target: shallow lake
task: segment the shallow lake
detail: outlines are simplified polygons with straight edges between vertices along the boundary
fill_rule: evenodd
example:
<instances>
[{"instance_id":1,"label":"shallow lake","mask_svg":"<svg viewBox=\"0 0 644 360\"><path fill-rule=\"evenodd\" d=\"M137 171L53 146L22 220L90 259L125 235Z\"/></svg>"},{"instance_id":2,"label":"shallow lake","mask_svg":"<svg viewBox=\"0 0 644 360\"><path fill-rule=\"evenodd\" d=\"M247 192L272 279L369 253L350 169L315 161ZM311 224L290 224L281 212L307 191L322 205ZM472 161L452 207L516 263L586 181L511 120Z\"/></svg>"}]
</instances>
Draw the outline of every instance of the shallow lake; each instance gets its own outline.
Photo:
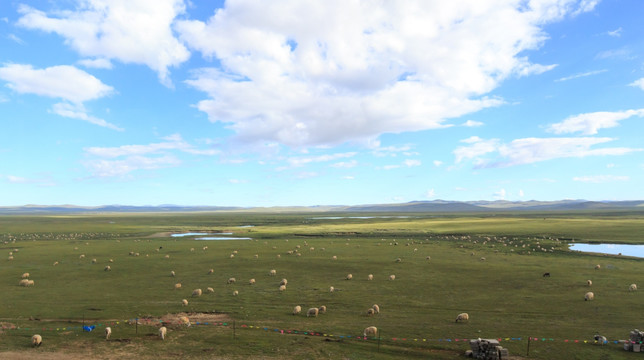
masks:
<instances>
[{"instance_id":1,"label":"shallow lake","mask_svg":"<svg viewBox=\"0 0 644 360\"><path fill-rule=\"evenodd\" d=\"M616 255L620 254L626 256L640 257L644 258L644 245L636 245L614 244L594 244L574 243L576 244L571 244L570 249L575 251L588 252L610 254Z\"/></svg>"},{"instance_id":2,"label":"shallow lake","mask_svg":"<svg viewBox=\"0 0 644 360\"><path fill-rule=\"evenodd\" d=\"M187 233L180 233L170 235L173 237L177 237L196 236L211 235L211 233L201 233L193 232L189 232ZM232 233L216 233L219 235L232 235Z\"/></svg>"}]
</instances>

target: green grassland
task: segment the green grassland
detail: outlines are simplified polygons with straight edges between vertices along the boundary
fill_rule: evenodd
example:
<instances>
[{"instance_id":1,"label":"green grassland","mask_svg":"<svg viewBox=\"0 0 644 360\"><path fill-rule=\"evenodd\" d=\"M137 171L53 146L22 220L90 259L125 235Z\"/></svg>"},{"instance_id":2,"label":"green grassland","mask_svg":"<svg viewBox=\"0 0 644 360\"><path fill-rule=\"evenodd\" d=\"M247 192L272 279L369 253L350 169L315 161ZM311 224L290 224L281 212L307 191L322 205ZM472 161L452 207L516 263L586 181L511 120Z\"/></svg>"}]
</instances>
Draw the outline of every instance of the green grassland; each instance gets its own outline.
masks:
<instances>
[{"instance_id":1,"label":"green grassland","mask_svg":"<svg viewBox=\"0 0 644 360\"><path fill-rule=\"evenodd\" d=\"M613 340L627 338L630 330L644 327L641 315L644 293L627 291L630 283L644 284L644 259L572 252L567 249L570 241L644 244L644 214L636 212L449 214L380 214L366 219L364 214L234 213L27 215L0 215L0 324L0 354L64 354L65 359L90 355L100 358L217 358L320 359L460 358L469 345L454 339L500 338L512 355L526 356L529 336L545 340L530 343L529 359L627 359L640 355L623 351L621 344L596 345L588 343L597 332ZM166 342L155 337L161 317L185 312L195 320L199 314L216 314L216 324L183 327L171 321ZM230 232L253 240L209 241L171 237L167 234L187 231ZM327 312L315 318L290 314L296 304L305 309L326 305ZM380 341L356 339L370 324L380 328ZM44 336L43 346L32 350L29 337L37 332ZM27 271L36 284L32 287L19 287L20 276ZM106 342L101 335L105 324L112 326L112 340ZM470 321L455 323L457 313L469 312ZM99 325L90 333L77 329L82 323ZM366 310L376 303L382 313L367 317ZM286 291L278 291L281 278L289 279ZM595 301L583 301L587 290L595 293ZM201 297L191 297L193 288L205 291ZM123 320L141 319L138 327ZM173 289L176 282L183 284L180 290ZM270 269L277 270L277 276L269 276ZM181 299L189 300L189 306L182 306ZM232 276L238 281L227 285Z\"/></svg>"}]
</instances>

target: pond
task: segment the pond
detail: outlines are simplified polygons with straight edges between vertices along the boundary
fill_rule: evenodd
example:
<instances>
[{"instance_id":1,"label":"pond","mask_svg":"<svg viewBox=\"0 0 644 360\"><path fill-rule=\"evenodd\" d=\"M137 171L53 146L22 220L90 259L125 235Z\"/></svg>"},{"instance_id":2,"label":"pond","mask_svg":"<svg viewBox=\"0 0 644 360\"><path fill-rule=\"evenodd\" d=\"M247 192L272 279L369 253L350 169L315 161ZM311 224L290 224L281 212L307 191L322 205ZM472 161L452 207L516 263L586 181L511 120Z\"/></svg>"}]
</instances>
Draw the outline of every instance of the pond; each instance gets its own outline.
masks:
<instances>
[{"instance_id":1,"label":"pond","mask_svg":"<svg viewBox=\"0 0 644 360\"><path fill-rule=\"evenodd\" d=\"M644 245L611 244L594 244L574 243L576 244L571 244L570 249L572 250L584 252L600 253L616 255L620 255L638 257L644 258Z\"/></svg>"},{"instance_id":2,"label":"pond","mask_svg":"<svg viewBox=\"0 0 644 360\"><path fill-rule=\"evenodd\" d=\"M373 219L380 218L384 219L393 218L398 218L402 219L407 218L411 218L408 216L329 216L325 217L313 217L309 219L318 220L328 220L349 219Z\"/></svg>"}]
</instances>

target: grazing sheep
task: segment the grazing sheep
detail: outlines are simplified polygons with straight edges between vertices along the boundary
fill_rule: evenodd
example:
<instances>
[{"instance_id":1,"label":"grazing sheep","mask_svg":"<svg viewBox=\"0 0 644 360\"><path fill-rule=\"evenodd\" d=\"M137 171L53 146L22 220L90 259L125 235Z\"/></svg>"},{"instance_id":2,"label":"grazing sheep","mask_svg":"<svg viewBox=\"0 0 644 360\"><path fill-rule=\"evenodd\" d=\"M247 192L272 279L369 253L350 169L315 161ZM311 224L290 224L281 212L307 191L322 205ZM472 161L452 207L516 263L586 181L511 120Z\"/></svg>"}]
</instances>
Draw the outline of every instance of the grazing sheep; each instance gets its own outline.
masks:
<instances>
[{"instance_id":1,"label":"grazing sheep","mask_svg":"<svg viewBox=\"0 0 644 360\"><path fill-rule=\"evenodd\" d=\"M598 335L594 335L593 340L594 338L595 343L597 343L601 345L603 345L607 344L607 338L604 336Z\"/></svg>"},{"instance_id":2,"label":"grazing sheep","mask_svg":"<svg viewBox=\"0 0 644 360\"><path fill-rule=\"evenodd\" d=\"M181 324L186 326L188 327L192 326L191 325L189 318L187 316L183 316L179 318Z\"/></svg>"},{"instance_id":3,"label":"grazing sheep","mask_svg":"<svg viewBox=\"0 0 644 360\"><path fill-rule=\"evenodd\" d=\"M186 306L188 305L188 301L186 299L182 299L182 306Z\"/></svg>"},{"instance_id":4,"label":"grazing sheep","mask_svg":"<svg viewBox=\"0 0 644 360\"><path fill-rule=\"evenodd\" d=\"M27 286L34 286L34 280L29 280L28 279L26 287Z\"/></svg>"},{"instance_id":5,"label":"grazing sheep","mask_svg":"<svg viewBox=\"0 0 644 360\"><path fill-rule=\"evenodd\" d=\"M208 274L213 274L214 273L214 269L209 269Z\"/></svg>"},{"instance_id":6,"label":"grazing sheep","mask_svg":"<svg viewBox=\"0 0 644 360\"><path fill-rule=\"evenodd\" d=\"M164 340L166 336L167 330L167 328L165 327L161 327L158 332L159 336L162 339L160 340Z\"/></svg>"},{"instance_id":7,"label":"grazing sheep","mask_svg":"<svg viewBox=\"0 0 644 360\"><path fill-rule=\"evenodd\" d=\"M293 315L299 314L301 311L301 306L298 305L294 307L293 311Z\"/></svg>"},{"instance_id":8,"label":"grazing sheep","mask_svg":"<svg viewBox=\"0 0 644 360\"><path fill-rule=\"evenodd\" d=\"M95 258L91 260L92 265L93 264L96 264L97 263L97 259Z\"/></svg>"},{"instance_id":9,"label":"grazing sheep","mask_svg":"<svg viewBox=\"0 0 644 360\"><path fill-rule=\"evenodd\" d=\"M337 260L337 256L334 255L332 258L332 260Z\"/></svg>"},{"instance_id":10,"label":"grazing sheep","mask_svg":"<svg viewBox=\"0 0 644 360\"><path fill-rule=\"evenodd\" d=\"M431 258L432 257L428 256L427 255L426 260L430 261L428 260L431 260Z\"/></svg>"},{"instance_id":11,"label":"grazing sheep","mask_svg":"<svg viewBox=\"0 0 644 360\"><path fill-rule=\"evenodd\" d=\"M171 277L175 277L176 276L175 271L171 271L171 273L170 271Z\"/></svg>"},{"instance_id":12,"label":"grazing sheep","mask_svg":"<svg viewBox=\"0 0 644 360\"><path fill-rule=\"evenodd\" d=\"M57 261L53 263L53 266L56 266L60 263Z\"/></svg>"},{"instance_id":13,"label":"grazing sheep","mask_svg":"<svg viewBox=\"0 0 644 360\"><path fill-rule=\"evenodd\" d=\"M106 267L105 265L104 271L111 271L111 266L107 265Z\"/></svg>"},{"instance_id":14,"label":"grazing sheep","mask_svg":"<svg viewBox=\"0 0 644 360\"><path fill-rule=\"evenodd\" d=\"M232 277L227 280L227 284L231 284L235 283L236 279L233 277Z\"/></svg>"},{"instance_id":15,"label":"grazing sheep","mask_svg":"<svg viewBox=\"0 0 644 360\"><path fill-rule=\"evenodd\" d=\"M32 346L35 347L39 347L42 343L42 339L41 335L37 334L36 334L31 337Z\"/></svg>"},{"instance_id":16,"label":"grazing sheep","mask_svg":"<svg viewBox=\"0 0 644 360\"><path fill-rule=\"evenodd\" d=\"M28 273L23 273L21 277L23 279L25 279L29 277L31 275Z\"/></svg>"},{"instance_id":17,"label":"grazing sheep","mask_svg":"<svg viewBox=\"0 0 644 360\"><path fill-rule=\"evenodd\" d=\"M484 261L487 259L485 257L481 257L480 260L480 261Z\"/></svg>"},{"instance_id":18,"label":"grazing sheep","mask_svg":"<svg viewBox=\"0 0 644 360\"><path fill-rule=\"evenodd\" d=\"M105 334L106 340L109 340L109 338L111 334L111 332L112 332L110 327L106 327L105 330Z\"/></svg>"},{"instance_id":19,"label":"grazing sheep","mask_svg":"<svg viewBox=\"0 0 644 360\"><path fill-rule=\"evenodd\" d=\"M22 279L21 281L20 279L19 286L27 287L29 283L29 280L27 279Z\"/></svg>"},{"instance_id":20,"label":"grazing sheep","mask_svg":"<svg viewBox=\"0 0 644 360\"><path fill-rule=\"evenodd\" d=\"M587 292L585 295L585 301L590 301L594 299L594 293L592 292Z\"/></svg>"},{"instance_id":21,"label":"grazing sheep","mask_svg":"<svg viewBox=\"0 0 644 360\"><path fill-rule=\"evenodd\" d=\"M231 259L235 257L235 254L230 254L230 256L229 256Z\"/></svg>"},{"instance_id":22,"label":"grazing sheep","mask_svg":"<svg viewBox=\"0 0 644 360\"><path fill-rule=\"evenodd\" d=\"M364 337L370 336L374 337L377 336L377 332L378 332L377 328L374 326L370 326L366 328L365 327L363 334Z\"/></svg>"},{"instance_id":23,"label":"grazing sheep","mask_svg":"<svg viewBox=\"0 0 644 360\"><path fill-rule=\"evenodd\" d=\"M274 269L270 270L269 274L270 276L274 276L276 275L276 271L277 270Z\"/></svg>"},{"instance_id":24,"label":"grazing sheep","mask_svg":"<svg viewBox=\"0 0 644 360\"><path fill-rule=\"evenodd\" d=\"M392 274L392 275L389 276L389 279L393 281L393 279L394 281L396 276Z\"/></svg>"},{"instance_id":25,"label":"grazing sheep","mask_svg":"<svg viewBox=\"0 0 644 360\"><path fill-rule=\"evenodd\" d=\"M286 289L286 285L280 285L279 290L280 291L285 291Z\"/></svg>"},{"instance_id":26,"label":"grazing sheep","mask_svg":"<svg viewBox=\"0 0 644 360\"><path fill-rule=\"evenodd\" d=\"M331 293L335 291L334 287L332 286L330 286L329 291L330 293L331 291Z\"/></svg>"},{"instance_id":27,"label":"grazing sheep","mask_svg":"<svg viewBox=\"0 0 644 360\"><path fill-rule=\"evenodd\" d=\"M85 255L83 254L82 253L79 257L79 259L81 259L85 258Z\"/></svg>"},{"instance_id":28,"label":"grazing sheep","mask_svg":"<svg viewBox=\"0 0 644 360\"><path fill-rule=\"evenodd\" d=\"M214 291L215 290L211 287L208 287L206 291L208 293L213 293Z\"/></svg>"},{"instance_id":29,"label":"grazing sheep","mask_svg":"<svg viewBox=\"0 0 644 360\"><path fill-rule=\"evenodd\" d=\"M170 257L170 255L165 255L164 258L169 259Z\"/></svg>"},{"instance_id":30,"label":"grazing sheep","mask_svg":"<svg viewBox=\"0 0 644 360\"><path fill-rule=\"evenodd\" d=\"M174 285L174 289L181 289L182 285L181 283L177 283Z\"/></svg>"},{"instance_id":31,"label":"grazing sheep","mask_svg":"<svg viewBox=\"0 0 644 360\"><path fill-rule=\"evenodd\" d=\"M253 278L249 280L249 284L251 285L254 285L256 282L257 281Z\"/></svg>"},{"instance_id":32,"label":"grazing sheep","mask_svg":"<svg viewBox=\"0 0 644 360\"><path fill-rule=\"evenodd\" d=\"M369 308L366 313L367 316L371 316L375 314L375 310L373 308Z\"/></svg>"},{"instance_id":33,"label":"grazing sheep","mask_svg":"<svg viewBox=\"0 0 644 360\"><path fill-rule=\"evenodd\" d=\"M192 297L198 297L202 295L202 289L198 288L199 289L194 289L192 293Z\"/></svg>"},{"instance_id":34,"label":"grazing sheep","mask_svg":"<svg viewBox=\"0 0 644 360\"><path fill-rule=\"evenodd\" d=\"M597 266L596 264L594 268L597 270L599 270L601 268L600 264L597 264Z\"/></svg>"},{"instance_id":35,"label":"grazing sheep","mask_svg":"<svg viewBox=\"0 0 644 360\"><path fill-rule=\"evenodd\" d=\"M367 280L371 281L372 279L373 281L373 274L369 274Z\"/></svg>"},{"instance_id":36,"label":"grazing sheep","mask_svg":"<svg viewBox=\"0 0 644 360\"><path fill-rule=\"evenodd\" d=\"M468 313L460 313L462 314L458 314L455 322L462 321L467 321L469 320L469 316Z\"/></svg>"},{"instance_id":37,"label":"grazing sheep","mask_svg":"<svg viewBox=\"0 0 644 360\"><path fill-rule=\"evenodd\" d=\"M327 309L325 305L323 305L318 308L320 314L325 314Z\"/></svg>"},{"instance_id":38,"label":"grazing sheep","mask_svg":"<svg viewBox=\"0 0 644 360\"><path fill-rule=\"evenodd\" d=\"M233 296L237 296L239 294L238 290L234 290L233 292Z\"/></svg>"},{"instance_id":39,"label":"grazing sheep","mask_svg":"<svg viewBox=\"0 0 644 360\"><path fill-rule=\"evenodd\" d=\"M13 256L9 256L8 259L10 261L14 260L14 257Z\"/></svg>"},{"instance_id":40,"label":"grazing sheep","mask_svg":"<svg viewBox=\"0 0 644 360\"><path fill-rule=\"evenodd\" d=\"M287 285L288 282L287 279L285 279L285 278L281 280L280 285Z\"/></svg>"},{"instance_id":41,"label":"grazing sheep","mask_svg":"<svg viewBox=\"0 0 644 360\"><path fill-rule=\"evenodd\" d=\"M309 308L307 312L307 317L314 316L312 317L317 317L319 312L319 309L317 308Z\"/></svg>"},{"instance_id":42,"label":"grazing sheep","mask_svg":"<svg viewBox=\"0 0 644 360\"><path fill-rule=\"evenodd\" d=\"M402 259L401 258L397 258L395 261L398 263L402 262Z\"/></svg>"},{"instance_id":43,"label":"grazing sheep","mask_svg":"<svg viewBox=\"0 0 644 360\"><path fill-rule=\"evenodd\" d=\"M630 284L629 289L629 291L636 291L637 289L637 285L633 283L634 284Z\"/></svg>"},{"instance_id":44,"label":"grazing sheep","mask_svg":"<svg viewBox=\"0 0 644 360\"><path fill-rule=\"evenodd\" d=\"M592 286L592 280L587 280L587 286Z\"/></svg>"},{"instance_id":45,"label":"grazing sheep","mask_svg":"<svg viewBox=\"0 0 644 360\"><path fill-rule=\"evenodd\" d=\"M375 303L372 307L375 313L375 314L379 314L380 310L378 305L376 304Z\"/></svg>"},{"instance_id":46,"label":"grazing sheep","mask_svg":"<svg viewBox=\"0 0 644 360\"><path fill-rule=\"evenodd\" d=\"M108 263L112 263L115 261L112 259L107 260L110 262Z\"/></svg>"},{"instance_id":47,"label":"grazing sheep","mask_svg":"<svg viewBox=\"0 0 644 360\"><path fill-rule=\"evenodd\" d=\"M352 278L352 274L348 274L346 277L346 280L351 280Z\"/></svg>"}]
</instances>

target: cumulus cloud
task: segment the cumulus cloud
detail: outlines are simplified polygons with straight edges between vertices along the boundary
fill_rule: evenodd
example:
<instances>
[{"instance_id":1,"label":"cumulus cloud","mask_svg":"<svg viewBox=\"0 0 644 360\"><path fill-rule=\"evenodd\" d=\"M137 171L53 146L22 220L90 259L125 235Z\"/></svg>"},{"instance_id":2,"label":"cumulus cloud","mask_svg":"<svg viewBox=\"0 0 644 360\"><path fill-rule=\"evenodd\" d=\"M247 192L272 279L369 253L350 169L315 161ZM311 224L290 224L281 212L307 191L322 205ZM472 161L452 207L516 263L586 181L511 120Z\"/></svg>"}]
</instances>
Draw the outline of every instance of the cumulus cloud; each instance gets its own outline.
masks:
<instances>
[{"instance_id":1,"label":"cumulus cloud","mask_svg":"<svg viewBox=\"0 0 644 360\"><path fill-rule=\"evenodd\" d=\"M527 50L538 49L547 38L542 26L567 16L593 10L595 1L569 0L541 2L472 1L428 2L351 2L332 0L313 4L286 0L265 2L229 1L208 20L178 20L174 28L188 47L200 52L206 59L216 60L222 66L197 70L186 83L209 96L195 105L214 122L221 122L236 133L237 140L247 143L276 142L293 147L337 144L355 141L370 142L382 134L450 127L448 120L489 107L504 104L503 99L486 96L507 78L532 75L552 69L555 65L533 64L525 55Z\"/></svg>"},{"instance_id":2,"label":"cumulus cloud","mask_svg":"<svg viewBox=\"0 0 644 360\"><path fill-rule=\"evenodd\" d=\"M595 175L593 176L584 176L574 177L573 180L574 181L592 183L603 183L621 181L628 181L631 179L627 176L604 175Z\"/></svg>"},{"instance_id":3,"label":"cumulus cloud","mask_svg":"<svg viewBox=\"0 0 644 360\"><path fill-rule=\"evenodd\" d=\"M466 160L473 160L476 168L492 168L505 167L533 163L561 158L597 156L612 156L623 155L644 150L644 149L619 147L591 148L594 146L612 141L612 138L579 137L581 138L526 138L518 139L506 144L502 143L497 139L486 140L477 138L475 142L470 141L468 146L458 147L454 152L457 163ZM486 154L497 154L495 159L483 158Z\"/></svg>"},{"instance_id":4,"label":"cumulus cloud","mask_svg":"<svg viewBox=\"0 0 644 360\"><path fill-rule=\"evenodd\" d=\"M344 153L328 154L316 156L306 157L297 157L289 158L288 161L289 164L294 167L299 167L311 163L327 162L332 161L343 158L349 158L355 156L357 152L347 152L349 153Z\"/></svg>"},{"instance_id":5,"label":"cumulus cloud","mask_svg":"<svg viewBox=\"0 0 644 360\"><path fill-rule=\"evenodd\" d=\"M464 124L463 122L463 126L468 127L478 127L484 125L482 122L471 120L467 120Z\"/></svg>"},{"instance_id":6,"label":"cumulus cloud","mask_svg":"<svg viewBox=\"0 0 644 360\"><path fill-rule=\"evenodd\" d=\"M88 68L110 69L113 67L109 59L99 58L97 59L83 59L78 61L78 64Z\"/></svg>"},{"instance_id":7,"label":"cumulus cloud","mask_svg":"<svg viewBox=\"0 0 644 360\"><path fill-rule=\"evenodd\" d=\"M21 94L32 94L62 99L74 103L79 103L100 98L111 94L115 89L101 82L100 80L88 73L75 67L66 65L54 66L42 69L35 69L31 65L19 64L6 64L0 68L0 79L6 81L9 88Z\"/></svg>"},{"instance_id":8,"label":"cumulus cloud","mask_svg":"<svg viewBox=\"0 0 644 360\"><path fill-rule=\"evenodd\" d=\"M592 135L597 134L598 130L605 128L611 128L619 125L619 121L627 119L635 116L640 117L644 117L644 109L636 109L634 110L630 110L615 112L597 112L581 114L569 117L562 122L553 124L549 126L548 131L558 134L579 132L584 135Z\"/></svg>"},{"instance_id":9,"label":"cumulus cloud","mask_svg":"<svg viewBox=\"0 0 644 360\"><path fill-rule=\"evenodd\" d=\"M614 30L606 32L609 36L616 37L620 37L623 31L622 27L620 27Z\"/></svg>"},{"instance_id":10,"label":"cumulus cloud","mask_svg":"<svg viewBox=\"0 0 644 360\"><path fill-rule=\"evenodd\" d=\"M169 68L185 62L190 56L189 51L174 37L171 26L176 17L184 13L185 5L183 0L100 0L84 1L79 0L71 2L77 6L70 10L58 10L47 13L26 5L19 6L18 10L21 15L16 24L25 28L55 33L65 38L65 43L82 56L103 59L114 59L124 63L143 64L156 71L161 82L170 86Z\"/></svg>"},{"instance_id":11,"label":"cumulus cloud","mask_svg":"<svg viewBox=\"0 0 644 360\"><path fill-rule=\"evenodd\" d=\"M629 86L639 87L640 89L644 90L644 78L641 78L629 84Z\"/></svg>"},{"instance_id":12,"label":"cumulus cloud","mask_svg":"<svg viewBox=\"0 0 644 360\"><path fill-rule=\"evenodd\" d=\"M163 138L163 142L144 145L125 145L117 147L90 147L84 149L85 153L88 158L82 162L92 173L96 177L103 177L124 176L131 172L138 170L150 170L168 167L179 166L182 162L176 154L183 153L195 155L214 155L219 152L211 149L197 149L192 145L187 142L178 134L174 134Z\"/></svg>"}]
</instances>

